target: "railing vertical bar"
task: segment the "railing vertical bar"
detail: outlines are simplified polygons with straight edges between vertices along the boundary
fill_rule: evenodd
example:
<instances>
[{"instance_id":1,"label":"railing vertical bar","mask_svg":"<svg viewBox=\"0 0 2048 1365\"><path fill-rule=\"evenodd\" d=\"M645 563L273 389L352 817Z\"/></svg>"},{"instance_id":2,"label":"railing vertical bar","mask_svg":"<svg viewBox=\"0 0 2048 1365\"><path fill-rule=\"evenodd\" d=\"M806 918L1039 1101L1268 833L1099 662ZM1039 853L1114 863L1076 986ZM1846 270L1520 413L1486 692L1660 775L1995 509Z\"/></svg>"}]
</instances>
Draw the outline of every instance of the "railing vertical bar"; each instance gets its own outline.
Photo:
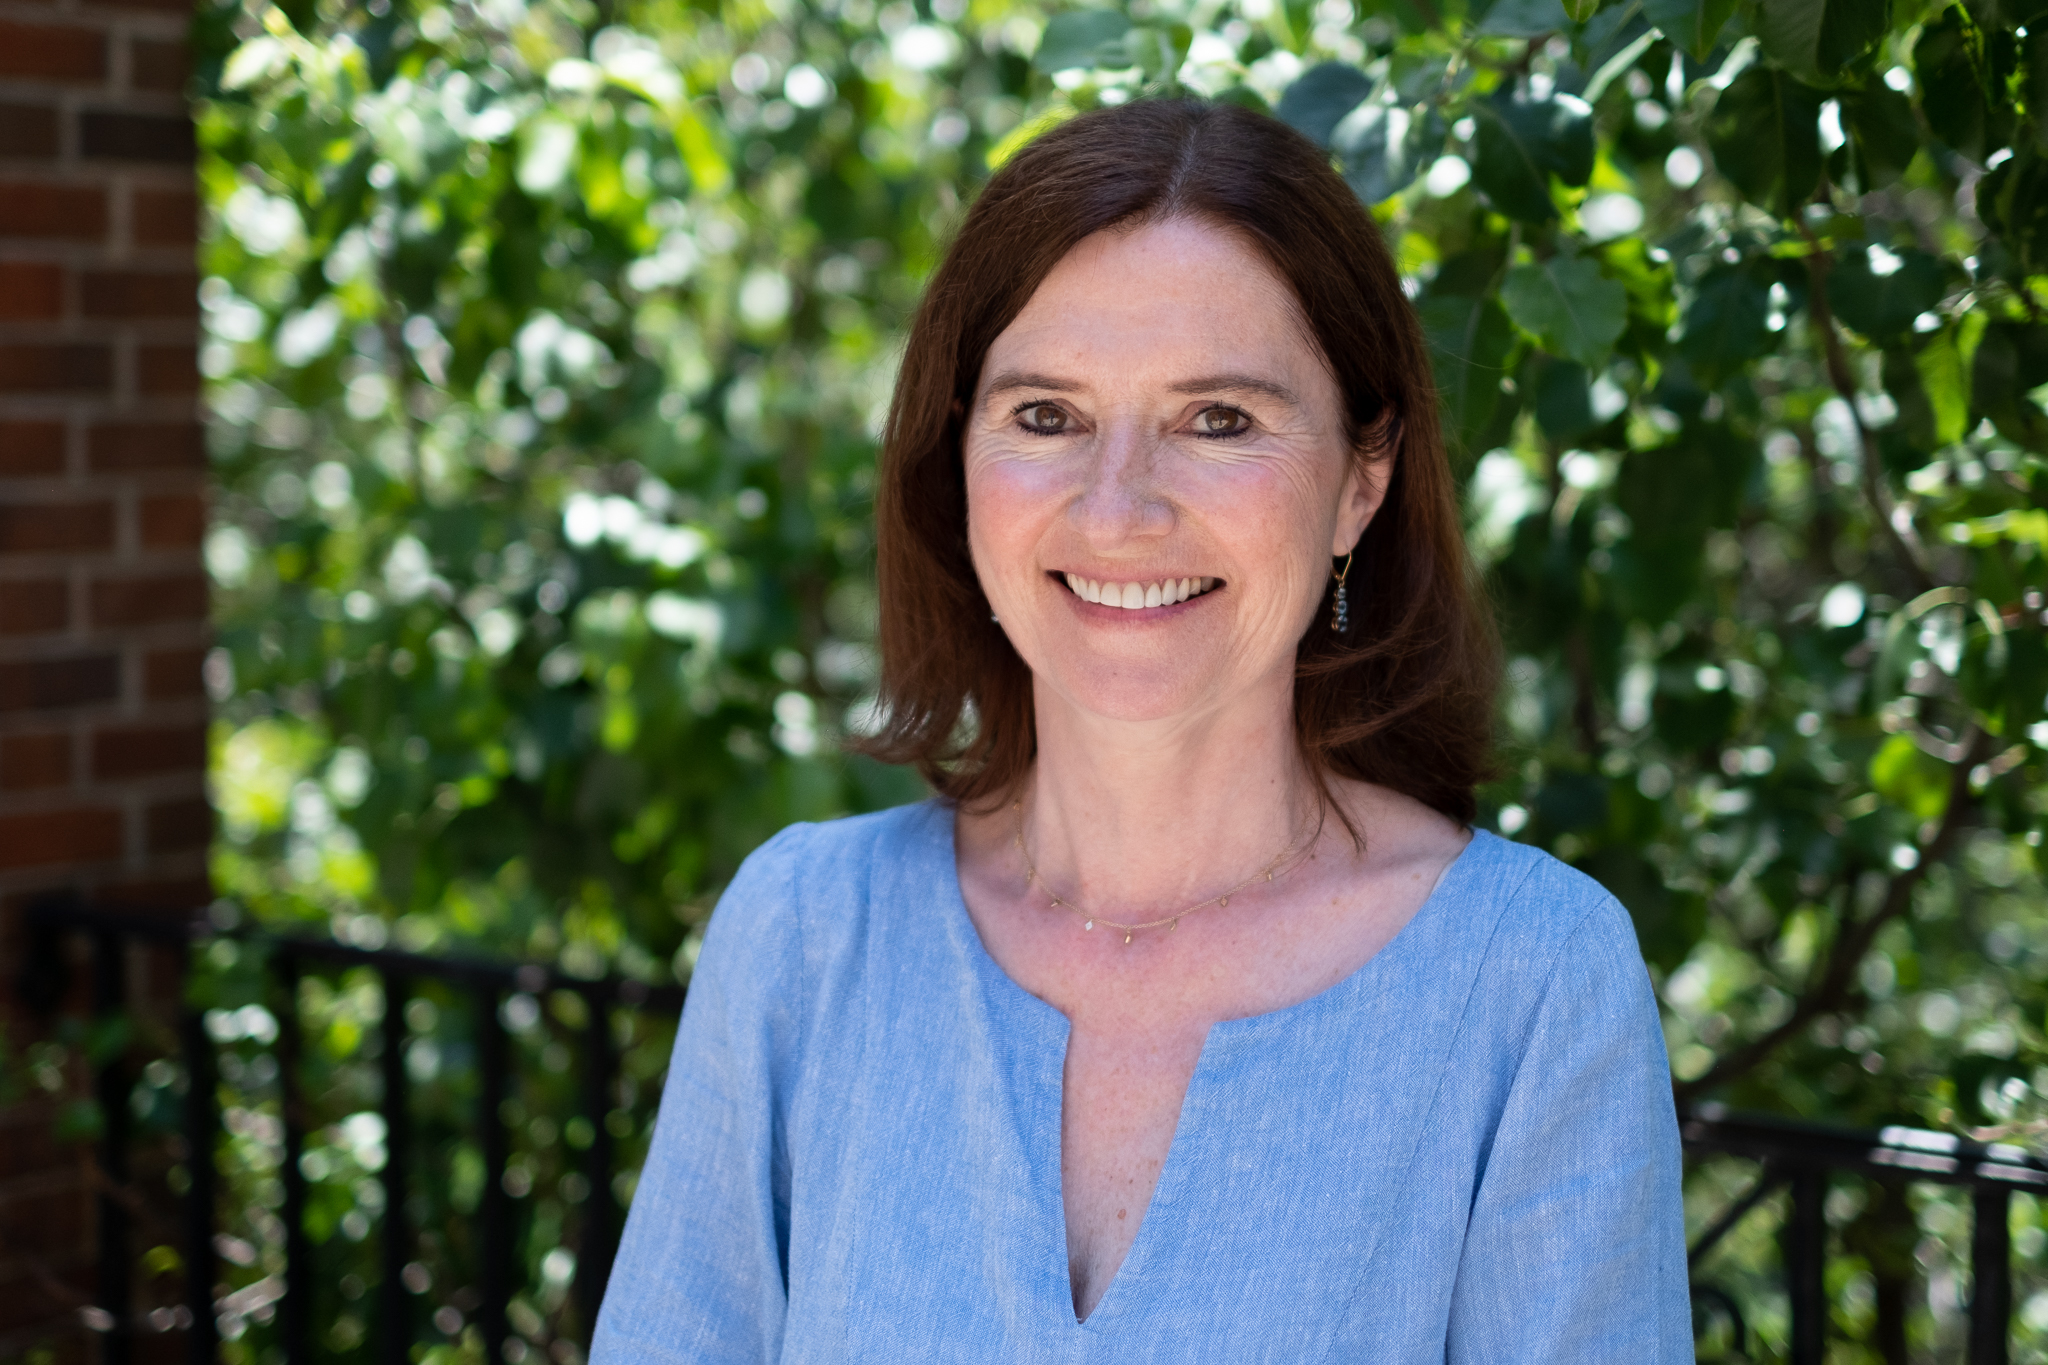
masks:
<instances>
[{"instance_id":1,"label":"railing vertical bar","mask_svg":"<svg viewBox=\"0 0 2048 1365\"><path fill-rule=\"evenodd\" d=\"M583 1110L592 1128L592 1140L585 1154L584 1173L589 1189L584 1205L575 1288L584 1333L593 1334L616 1249L617 1226L616 1203L612 1188L613 1139L606 1121L616 1089L618 1058L613 1038L610 993L599 985L584 989L588 1012L584 1041L585 1052Z\"/></svg>"},{"instance_id":2,"label":"railing vertical bar","mask_svg":"<svg viewBox=\"0 0 2048 1365\"><path fill-rule=\"evenodd\" d=\"M1828 1309L1824 1281L1826 1238L1825 1211L1826 1175L1823 1169L1811 1168L1797 1171L1791 1178L1791 1205L1783 1232L1783 1253L1791 1312L1790 1358L1793 1365L1823 1365Z\"/></svg>"},{"instance_id":3,"label":"railing vertical bar","mask_svg":"<svg viewBox=\"0 0 2048 1365\"><path fill-rule=\"evenodd\" d=\"M98 1158L102 1183L97 1199L98 1265L97 1305L111 1318L101 1335L100 1358L104 1365L127 1365L131 1354L131 1276L128 1241L128 1215L123 1201L129 1168L127 1147L130 1125L130 1096L124 1043L99 1062L95 1078L95 1090L103 1126ZM116 1042L110 1033L125 1003L126 945L117 930L103 930L95 934L93 1003L98 1022L109 1031L101 1046Z\"/></svg>"},{"instance_id":4,"label":"railing vertical bar","mask_svg":"<svg viewBox=\"0 0 2048 1365\"><path fill-rule=\"evenodd\" d=\"M382 1277L379 1294L379 1359L386 1365L410 1365L409 1315L403 1272L411 1257L411 1240L406 1210L410 1140L405 1063L407 979L387 967L382 974L384 997L382 1021L382 1113L386 1126L386 1160L381 1174L385 1203L382 1221Z\"/></svg>"},{"instance_id":5,"label":"railing vertical bar","mask_svg":"<svg viewBox=\"0 0 2048 1365\"><path fill-rule=\"evenodd\" d=\"M480 982L476 989L476 1026L481 1086L477 1119L484 1170L480 1209L478 1248L481 1300L477 1317L486 1365L500 1365L507 1333L507 1318L511 1288L511 1199L504 1185L510 1147L502 1112L509 1088L508 1040L500 1014L501 992L494 983Z\"/></svg>"},{"instance_id":6,"label":"railing vertical bar","mask_svg":"<svg viewBox=\"0 0 2048 1365\"><path fill-rule=\"evenodd\" d=\"M213 1365L218 1347L218 1327L213 1294L217 1262L213 1245L216 1193L215 1137L219 1122L216 1066L201 1009L187 1009L181 1027L186 1076L184 1131L188 1184L185 1196L186 1245L184 1270L186 1307L192 1318L187 1337L188 1356L193 1365Z\"/></svg>"},{"instance_id":7,"label":"railing vertical bar","mask_svg":"<svg viewBox=\"0 0 2048 1365\"><path fill-rule=\"evenodd\" d=\"M2010 1215L2010 1189L2002 1185L1980 1184L1973 1191L1974 1221L1971 1246L1973 1287L1970 1309L1969 1365L2007 1365L2009 1357L2009 1323L2012 1305Z\"/></svg>"},{"instance_id":8,"label":"railing vertical bar","mask_svg":"<svg viewBox=\"0 0 2048 1365\"><path fill-rule=\"evenodd\" d=\"M285 1236L287 1293L280 1307L280 1341L287 1365L311 1365L312 1307L316 1281L310 1245L305 1230L307 1191L302 1162L307 1122L301 1072L303 1043L299 1006L300 964L294 955L281 950L271 959L279 1001L277 1056L283 1136L283 1156L280 1173L283 1189L282 1219Z\"/></svg>"}]
</instances>

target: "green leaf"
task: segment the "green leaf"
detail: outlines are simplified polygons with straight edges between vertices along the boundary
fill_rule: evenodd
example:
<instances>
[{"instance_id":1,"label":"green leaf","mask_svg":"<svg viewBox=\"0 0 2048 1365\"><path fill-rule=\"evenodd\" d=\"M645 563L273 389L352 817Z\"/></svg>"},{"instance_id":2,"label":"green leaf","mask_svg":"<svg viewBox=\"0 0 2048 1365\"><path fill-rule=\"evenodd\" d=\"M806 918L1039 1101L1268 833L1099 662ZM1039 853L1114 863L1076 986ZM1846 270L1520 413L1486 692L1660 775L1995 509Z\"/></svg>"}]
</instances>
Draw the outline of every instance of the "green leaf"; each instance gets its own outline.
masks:
<instances>
[{"instance_id":1,"label":"green leaf","mask_svg":"<svg viewBox=\"0 0 2048 1365\"><path fill-rule=\"evenodd\" d=\"M1921 90L1921 107L1935 134L1961 154L1981 163L2009 138L2012 124L2011 106L1996 78L1984 34L1961 4L1955 4L1923 29L1913 48L1914 73Z\"/></svg>"},{"instance_id":2,"label":"green leaf","mask_svg":"<svg viewBox=\"0 0 2048 1365\"><path fill-rule=\"evenodd\" d=\"M1437 388L1449 426L1463 448L1470 451L1474 438L1486 427L1502 397L1500 385L1513 339L1513 328L1501 307L1490 298L1462 296L1432 296L1424 299L1418 309L1432 352Z\"/></svg>"},{"instance_id":3,"label":"green leaf","mask_svg":"<svg viewBox=\"0 0 2048 1365\"><path fill-rule=\"evenodd\" d=\"M1539 37L1568 28L1571 21L1561 0L1496 0L1480 23L1478 32L1490 36L1521 38ZM1597 9L1597 0L1591 7Z\"/></svg>"},{"instance_id":4,"label":"green leaf","mask_svg":"<svg viewBox=\"0 0 2048 1365\"><path fill-rule=\"evenodd\" d=\"M1713 50L1723 29L1737 8L1738 0L1644 0L1643 12L1646 18L1682 49L1703 61Z\"/></svg>"},{"instance_id":5,"label":"green leaf","mask_svg":"<svg viewBox=\"0 0 2048 1365\"><path fill-rule=\"evenodd\" d=\"M1889 0L1762 0L1758 32L1764 52L1776 62L1807 80L1832 81L1844 66L1863 55L1883 37L1889 27Z\"/></svg>"},{"instance_id":6,"label":"green leaf","mask_svg":"<svg viewBox=\"0 0 2048 1365\"><path fill-rule=\"evenodd\" d=\"M1596 429L1601 423L1592 402L1590 373L1582 366L1568 361L1542 360L1536 379L1533 408L1538 423L1546 435L1560 443L1573 441Z\"/></svg>"},{"instance_id":7,"label":"green leaf","mask_svg":"<svg viewBox=\"0 0 2048 1365\"><path fill-rule=\"evenodd\" d=\"M1574 22L1582 24L1591 19L1600 9L1605 0L1564 0L1563 8L1568 18Z\"/></svg>"},{"instance_id":8,"label":"green leaf","mask_svg":"<svg viewBox=\"0 0 2048 1365\"><path fill-rule=\"evenodd\" d=\"M1550 192L1549 176L1554 174L1568 186L1584 185L1590 178L1594 159L1594 140L1590 107L1568 94L1543 100L1496 99L1472 103L1469 109L1476 123L1474 181L1498 211L1529 222L1547 222L1559 216Z\"/></svg>"},{"instance_id":9,"label":"green leaf","mask_svg":"<svg viewBox=\"0 0 2048 1365\"><path fill-rule=\"evenodd\" d=\"M2048 272L2048 156L2031 143L2022 146L2018 153L1992 170L1979 182L1976 201L1979 217L1990 231L1996 235L2025 275Z\"/></svg>"},{"instance_id":10,"label":"green leaf","mask_svg":"<svg viewBox=\"0 0 2048 1365\"><path fill-rule=\"evenodd\" d=\"M1844 91L1838 96L1846 132L1854 151L1862 180L1860 188L1866 191L1886 187L1902 177L1921 145L1922 136L1908 98L1879 84L1860 91Z\"/></svg>"},{"instance_id":11,"label":"green leaf","mask_svg":"<svg viewBox=\"0 0 2048 1365\"><path fill-rule=\"evenodd\" d=\"M1944 329L1927 340L1915 354L1915 366L1931 410L1935 446L1948 446L1961 439L1967 429L1970 406L1970 387L1966 362L1953 329Z\"/></svg>"},{"instance_id":12,"label":"green leaf","mask_svg":"<svg viewBox=\"0 0 2048 1365\"><path fill-rule=\"evenodd\" d=\"M1947 289L1942 266L1937 259L1913 248L1895 253L1881 246L1870 250L1846 250L1837 258L1827 277L1827 301L1836 318L1866 336L1881 342L1907 333L1918 316L1937 306Z\"/></svg>"},{"instance_id":13,"label":"green leaf","mask_svg":"<svg viewBox=\"0 0 2048 1365\"><path fill-rule=\"evenodd\" d=\"M1345 177L1364 204L1377 204L1406 188L1443 150L1449 131L1443 115L1431 106L1404 107L1369 104L1357 109L1335 129L1333 143L1345 162Z\"/></svg>"},{"instance_id":14,"label":"green leaf","mask_svg":"<svg viewBox=\"0 0 2048 1365\"><path fill-rule=\"evenodd\" d=\"M2038 452L2048 449L2048 418L2028 394L2048 381L2048 325L2015 322L1991 322L1975 352L1972 369L1973 408L1989 419L2006 438Z\"/></svg>"},{"instance_id":15,"label":"green leaf","mask_svg":"<svg viewBox=\"0 0 2048 1365\"><path fill-rule=\"evenodd\" d=\"M1372 80L1357 68L1341 62L1328 61L1310 68L1293 81L1282 96L1276 112L1279 118L1321 146L1328 147L1339 124L1365 101L1372 92Z\"/></svg>"},{"instance_id":16,"label":"green leaf","mask_svg":"<svg viewBox=\"0 0 2048 1365\"><path fill-rule=\"evenodd\" d=\"M1898 734L1891 737L1871 760L1869 769L1873 787L1890 802L1904 809L1920 822L1938 820L1946 810L1950 789L1950 771L1948 765L1922 751L1909 736Z\"/></svg>"},{"instance_id":17,"label":"green leaf","mask_svg":"<svg viewBox=\"0 0 2048 1365\"><path fill-rule=\"evenodd\" d=\"M1752 202L1788 218L1811 196L1819 180L1821 161L1817 124L1823 95L1785 72L1755 64L1738 76L1718 98L1705 128L1717 167Z\"/></svg>"},{"instance_id":18,"label":"green leaf","mask_svg":"<svg viewBox=\"0 0 2048 1365\"><path fill-rule=\"evenodd\" d=\"M1054 15L1048 21L1032 64L1034 69L1046 73L1094 66L1106 56L1103 49L1119 42L1131 27L1130 21L1122 12L1107 10L1075 10ZM1122 63L1124 54L1119 49L1106 59Z\"/></svg>"},{"instance_id":19,"label":"green leaf","mask_svg":"<svg viewBox=\"0 0 2048 1365\"><path fill-rule=\"evenodd\" d=\"M1770 349L1772 335L1768 327L1771 280L1767 271L1753 261L1715 267L1704 276L1684 316L1684 330L1678 346L1699 378L1711 387Z\"/></svg>"},{"instance_id":20,"label":"green leaf","mask_svg":"<svg viewBox=\"0 0 2048 1365\"><path fill-rule=\"evenodd\" d=\"M1525 264L1510 270L1501 290L1501 300L1508 314L1520 328L1538 337L1549 354L1574 360L1591 370L1601 367L1626 324L1627 294L1623 284L1604 275L1596 261L1587 258L1557 257L1539 264Z\"/></svg>"}]
</instances>

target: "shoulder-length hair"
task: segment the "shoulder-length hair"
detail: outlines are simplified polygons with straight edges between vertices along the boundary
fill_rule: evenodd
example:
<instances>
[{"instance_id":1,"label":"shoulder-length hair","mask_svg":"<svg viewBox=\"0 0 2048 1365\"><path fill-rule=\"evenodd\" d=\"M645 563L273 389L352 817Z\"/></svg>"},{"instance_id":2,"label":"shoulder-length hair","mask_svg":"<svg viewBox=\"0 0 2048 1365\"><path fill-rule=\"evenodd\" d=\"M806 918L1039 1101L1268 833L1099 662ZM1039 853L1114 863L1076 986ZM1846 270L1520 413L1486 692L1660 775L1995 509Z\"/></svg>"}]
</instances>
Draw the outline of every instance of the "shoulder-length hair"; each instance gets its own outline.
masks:
<instances>
[{"instance_id":1,"label":"shoulder-length hair","mask_svg":"<svg viewBox=\"0 0 2048 1365\"><path fill-rule=\"evenodd\" d=\"M876 490L881 730L858 747L883 761L915 764L942 797L973 806L1009 798L1037 752L1030 672L992 616L969 555L961 436L987 352L1057 263L1090 234L1180 218L1215 224L1255 244L1290 285L1342 395L1357 457L1387 482L1383 504L1359 543L1348 581L1352 626L1341 640L1321 614L1298 645L1293 717L1301 755L1321 788L1332 774L1391 787L1465 824L1475 815L1474 786L1489 775L1499 647L1466 551L1425 341L1380 230L1319 149L1281 122L1233 105L1159 99L1081 114L1025 146L986 185L930 283L913 324L886 428Z\"/></svg>"}]
</instances>

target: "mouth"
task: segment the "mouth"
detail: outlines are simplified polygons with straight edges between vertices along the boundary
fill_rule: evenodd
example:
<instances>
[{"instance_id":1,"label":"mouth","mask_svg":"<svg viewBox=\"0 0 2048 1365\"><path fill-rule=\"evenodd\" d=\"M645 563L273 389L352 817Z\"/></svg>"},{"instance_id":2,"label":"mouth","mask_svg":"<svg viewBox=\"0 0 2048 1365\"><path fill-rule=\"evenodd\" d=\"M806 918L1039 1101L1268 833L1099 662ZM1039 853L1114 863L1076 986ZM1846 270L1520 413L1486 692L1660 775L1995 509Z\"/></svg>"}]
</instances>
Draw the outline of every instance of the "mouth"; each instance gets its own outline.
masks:
<instances>
[{"instance_id":1,"label":"mouth","mask_svg":"<svg viewBox=\"0 0 2048 1365\"><path fill-rule=\"evenodd\" d=\"M1054 572L1049 575L1076 596L1089 603L1124 610L1140 610L1174 605L1202 595L1222 586L1222 580L1214 577L1188 577L1143 581L1116 581L1089 579L1073 573Z\"/></svg>"}]
</instances>

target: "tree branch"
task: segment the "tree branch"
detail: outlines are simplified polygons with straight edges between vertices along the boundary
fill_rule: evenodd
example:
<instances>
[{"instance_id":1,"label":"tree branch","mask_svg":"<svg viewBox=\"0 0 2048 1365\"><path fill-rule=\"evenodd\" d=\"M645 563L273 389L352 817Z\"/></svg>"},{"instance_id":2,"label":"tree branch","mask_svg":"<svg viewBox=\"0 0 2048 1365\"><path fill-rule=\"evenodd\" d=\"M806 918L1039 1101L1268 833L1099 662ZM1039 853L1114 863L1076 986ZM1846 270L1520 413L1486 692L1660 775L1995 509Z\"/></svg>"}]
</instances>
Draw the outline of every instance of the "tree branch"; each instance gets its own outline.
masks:
<instances>
[{"instance_id":1,"label":"tree branch","mask_svg":"<svg viewBox=\"0 0 2048 1365\"><path fill-rule=\"evenodd\" d=\"M1826 281L1833 259L1802 220L1799 225L1811 248L1807 259L1812 285L1808 301L1809 314L1821 341L1830 382L1849 409L1859 439L1862 488L1877 524L1919 594L1938 586L1928 556L1908 518L1900 518L1885 481L1882 454L1857 405L1858 388L1845 347L1826 298Z\"/></svg>"},{"instance_id":2,"label":"tree branch","mask_svg":"<svg viewBox=\"0 0 2048 1365\"><path fill-rule=\"evenodd\" d=\"M1784 1022L1717 1059L1702 1076L1673 1085L1676 1098L1682 1106L1749 1073L1823 1014L1838 1011L1848 1004L1856 974L1880 930L1909 911L1913 894L1934 864L1949 855L1974 809L1968 773L1985 756L1986 736L1973 729L1962 758L1953 766L1947 806L1934 836L1926 842L1914 867L1892 875L1881 904L1863 920L1845 923L1815 979Z\"/></svg>"}]
</instances>

